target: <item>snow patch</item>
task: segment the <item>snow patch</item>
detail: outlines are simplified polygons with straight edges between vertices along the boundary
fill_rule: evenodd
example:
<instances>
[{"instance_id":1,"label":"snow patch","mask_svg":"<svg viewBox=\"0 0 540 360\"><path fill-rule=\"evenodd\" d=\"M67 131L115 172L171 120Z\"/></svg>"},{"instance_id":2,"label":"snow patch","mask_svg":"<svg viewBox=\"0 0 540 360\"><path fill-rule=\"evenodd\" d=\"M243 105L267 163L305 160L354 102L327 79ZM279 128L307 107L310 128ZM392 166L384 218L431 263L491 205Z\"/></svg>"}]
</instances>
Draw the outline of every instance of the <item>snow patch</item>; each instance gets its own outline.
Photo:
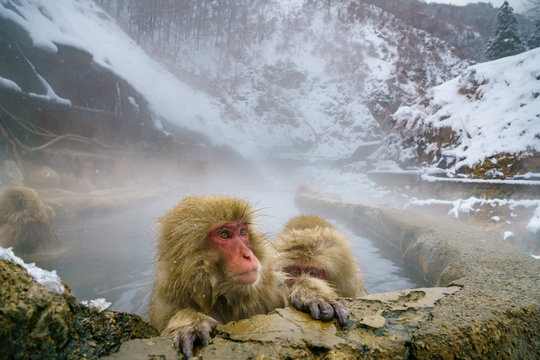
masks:
<instances>
[{"instance_id":1,"label":"snow patch","mask_svg":"<svg viewBox=\"0 0 540 360\"><path fill-rule=\"evenodd\" d=\"M1 77L0 78L0 87L5 88L16 91L16 92L20 92L22 91L20 87L14 82L11 80Z\"/></svg>"},{"instance_id":2,"label":"snow patch","mask_svg":"<svg viewBox=\"0 0 540 360\"><path fill-rule=\"evenodd\" d=\"M40 268L33 263L27 264L20 258L16 256L11 248L4 248L0 247L0 260L7 260L19 265L25 268L30 275L34 278L36 282L46 287L47 290L58 293L63 293L65 289L62 283L60 278L57 274L55 270L51 271L48 271Z\"/></svg>"},{"instance_id":3,"label":"snow patch","mask_svg":"<svg viewBox=\"0 0 540 360\"><path fill-rule=\"evenodd\" d=\"M428 199L420 200L416 198L411 198L405 206L405 208L412 206L441 205L447 205L452 207L448 214L449 215L453 215L457 218L461 215L466 215L478 210L474 207L488 205L493 207L498 206L507 206L511 209L518 207L537 207L535 212L527 227L532 232L536 232L540 231L540 200L534 199L522 199L518 200L512 199L481 199L474 197L469 197L471 198L454 200ZM495 222L499 222L500 218L498 216L494 216L490 219ZM507 225L512 222L506 221Z\"/></svg>"},{"instance_id":4,"label":"snow patch","mask_svg":"<svg viewBox=\"0 0 540 360\"><path fill-rule=\"evenodd\" d=\"M527 226L527 230L533 233L540 233L540 204L536 209L534 214Z\"/></svg>"},{"instance_id":5,"label":"snow patch","mask_svg":"<svg viewBox=\"0 0 540 360\"><path fill-rule=\"evenodd\" d=\"M81 301L80 303L85 306L91 308L95 309L99 312L105 310L112 305L112 303L105 300L107 299L103 298L97 298L97 299Z\"/></svg>"}]
</instances>

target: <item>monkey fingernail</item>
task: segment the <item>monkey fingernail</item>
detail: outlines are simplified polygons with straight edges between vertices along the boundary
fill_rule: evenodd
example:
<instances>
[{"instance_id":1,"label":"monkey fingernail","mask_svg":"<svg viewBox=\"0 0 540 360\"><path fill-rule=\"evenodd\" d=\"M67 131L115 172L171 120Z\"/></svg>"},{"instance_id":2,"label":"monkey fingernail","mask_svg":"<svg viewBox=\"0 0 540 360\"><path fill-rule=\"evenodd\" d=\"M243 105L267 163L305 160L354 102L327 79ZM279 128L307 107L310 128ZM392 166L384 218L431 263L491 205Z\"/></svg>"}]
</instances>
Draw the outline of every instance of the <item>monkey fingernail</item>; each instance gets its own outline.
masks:
<instances>
[{"instance_id":1,"label":"monkey fingernail","mask_svg":"<svg viewBox=\"0 0 540 360\"><path fill-rule=\"evenodd\" d=\"M326 321L330 321L334 316L334 311L331 305L327 304L323 304L322 306L321 304L321 320Z\"/></svg>"},{"instance_id":2,"label":"monkey fingernail","mask_svg":"<svg viewBox=\"0 0 540 360\"><path fill-rule=\"evenodd\" d=\"M338 321L338 323L342 326L347 326L348 324L348 314L337 313Z\"/></svg>"},{"instance_id":3,"label":"monkey fingernail","mask_svg":"<svg viewBox=\"0 0 540 360\"><path fill-rule=\"evenodd\" d=\"M334 304L334 309L340 325L345 326L348 324L348 318L350 314L350 313L347 307L341 302L337 302L339 303Z\"/></svg>"},{"instance_id":4,"label":"monkey fingernail","mask_svg":"<svg viewBox=\"0 0 540 360\"><path fill-rule=\"evenodd\" d=\"M309 306L309 310L311 315L313 319L320 319L320 312L318 304L316 301L311 301L308 306Z\"/></svg>"},{"instance_id":5,"label":"monkey fingernail","mask_svg":"<svg viewBox=\"0 0 540 360\"><path fill-rule=\"evenodd\" d=\"M195 336L195 334L193 334L183 338L182 343L182 351L187 358L189 358L193 356L193 344Z\"/></svg>"}]
</instances>

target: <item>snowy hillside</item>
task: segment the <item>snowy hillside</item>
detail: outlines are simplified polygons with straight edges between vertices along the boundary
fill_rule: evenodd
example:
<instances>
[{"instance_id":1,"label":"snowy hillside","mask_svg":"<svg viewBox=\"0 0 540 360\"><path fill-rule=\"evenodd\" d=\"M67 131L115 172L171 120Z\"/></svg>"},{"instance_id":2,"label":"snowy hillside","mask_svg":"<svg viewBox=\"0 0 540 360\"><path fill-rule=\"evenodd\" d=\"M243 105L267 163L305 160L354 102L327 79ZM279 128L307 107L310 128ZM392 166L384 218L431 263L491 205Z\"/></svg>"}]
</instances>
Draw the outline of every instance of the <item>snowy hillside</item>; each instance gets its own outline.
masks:
<instances>
[{"instance_id":1,"label":"snowy hillside","mask_svg":"<svg viewBox=\"0 0 540 360\"><path fill-rule=\"evenodd\" d=\"M415 164L438 165L449 170L449 175L457 173L471 173L477 177L498 178L537 170L540 153L540 48L514 56L473 66L467 69L458 77L430 90L424 99L409 106L402 107L392 116L395 122L394 133L386 141L386 145L379 155L397 160L403 164Z\"/></svg>"},{"instance_id":2,"label":"snowy hillside","mask_svg":"<svg viewBox=\"0 0 540 360\"><path fill-rule=\"evenodd\" d=\"M403 101L417 98L422 90L456 76L466 65L454 55L448 45L422 31L406 26L391 15L374 6L351 1L329 3L321 1L269 1L265 9L265 33L257 40L253 40L243 48L239 57L227 66L220 49L209 46L196 46L194 40L181 43L176 66L177 72L207 76L209 82L216 84L216 92L228 108L226 121L248 135L246 139L280 156L320 158L337 158L350 155L361 144L382 138L384 133L380 124Z\"/></svg>"},{"instance_id":3,"label":"snowy hillside","mask_svg":"<svg viewBox=\"0 0 540 360\"><path fill-rule=\"evenodd\" d=\"M350 1L330 3L322 1L270 1L266 3L265 35L248 43L238 44L237 58L224 57L221 49L209 44L196 44L190 39L178 44L176 62L169 67L180 80L147 55L121 29L112 18L90 0L26 0L16 1L0 0L0 17L14 21L28 32L35 46L51 52L59 51L56 44L68 45L90 52L95 62L119 75L146 98L155 115L155 126L160 129L159 117L193 130L207 134L215 144L228 144L248 157L260 150L279 156L319 158L336 158L348 156L361 144L383 138L381 124L402 102L417 98L425 88L438 84L456 75L466 65L454 55L448 45L424 32L407 26L375 6ZM10 79L1 79L2 84L16 90L21 87ZM52 87L47 96L55 96Z\"/></svg>"},{"instance_id":4,"label":"snowy hillside","mask_svg":"<svg viewBox=\"0 0 540 360\"><path fill-rule=\"evenodd\" d=\"M18 1L0 0L0 17L16 22L28 32L35 46L50 52L58 52L57 44L67 45L89 52L95 62L119 75L139 91L148 101L156 116L155 126L160 127L158 117L162 116L168 120L198 131L217 134L225 129L219 127L220 111L214 100L204 93L198 92L179 81L159 64L152 59L117 26L115 21L90 0L57 0L53 1L41 0L26 0ZM15 89L23 88L9 79L0 78L0 83ZM54 88L46 95L54 99Z\"/></svg>"}]
</instances>

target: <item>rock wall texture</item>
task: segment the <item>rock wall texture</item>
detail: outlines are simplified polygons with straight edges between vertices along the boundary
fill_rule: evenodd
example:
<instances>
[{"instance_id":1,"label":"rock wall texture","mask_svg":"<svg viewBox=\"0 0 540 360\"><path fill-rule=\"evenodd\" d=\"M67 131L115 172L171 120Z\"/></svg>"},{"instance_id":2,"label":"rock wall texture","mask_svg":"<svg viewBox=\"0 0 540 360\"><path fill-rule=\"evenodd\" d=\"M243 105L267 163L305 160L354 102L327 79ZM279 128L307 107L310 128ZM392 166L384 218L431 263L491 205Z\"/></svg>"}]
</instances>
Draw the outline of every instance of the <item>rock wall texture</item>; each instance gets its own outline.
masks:
<instances>
[{"instance_id":1,"label":"rock wall texture","mask_svg":"<svg viewBox=\"0 0 540 360\"><path fill-rule=\"evenodd\" d=\"M149 337L157 335L157 331L137 315L111 311L98 311L79 304L68 288L62 293L51 292L34 280L23 267L6 260L0 260L0 359L70 359L97 358L117 351L122 343L131 339Z\"/></svg>"}]
</instances>

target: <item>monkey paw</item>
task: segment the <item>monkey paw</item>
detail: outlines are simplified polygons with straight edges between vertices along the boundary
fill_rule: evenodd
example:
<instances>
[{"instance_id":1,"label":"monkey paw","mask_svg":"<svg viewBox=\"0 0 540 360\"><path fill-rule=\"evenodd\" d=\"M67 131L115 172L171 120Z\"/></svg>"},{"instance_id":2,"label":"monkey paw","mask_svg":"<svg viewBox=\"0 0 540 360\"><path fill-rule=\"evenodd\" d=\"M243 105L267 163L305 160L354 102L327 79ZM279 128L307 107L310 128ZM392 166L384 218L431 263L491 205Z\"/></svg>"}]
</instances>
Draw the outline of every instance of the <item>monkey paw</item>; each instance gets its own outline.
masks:
<instances>
[{"instance_id":1,"label":"monkey paw","mask_svg":"<svg viewBox=\"0 0 540 360\"><path fill-rule=\"evenodd\" d=\"M193 350L194 344L198 339L205 346L210 340L214 331L218 324L216 320L209 316L195 311L191 309L185 309L176 313L170 320L166 328L162 331L161 335L171 337L175 344L182 352L188 358L193 356Z\"/></svg>"},{"instance_id":2,"label":"monkey paw","mask_svg":"<svg viewBox=\"0 0 540 360\"><path fill-rule=\"evenodd\" d=\"M347 326L350 313L343 301L339 300L337 295L332 288L328 285L326 281L306 276L300 276L291 289L290 300L292 306L298 310L309 313L313 319L325 321L329 321L336 318L341 326Z\"/></svg>"}]
</instances>

